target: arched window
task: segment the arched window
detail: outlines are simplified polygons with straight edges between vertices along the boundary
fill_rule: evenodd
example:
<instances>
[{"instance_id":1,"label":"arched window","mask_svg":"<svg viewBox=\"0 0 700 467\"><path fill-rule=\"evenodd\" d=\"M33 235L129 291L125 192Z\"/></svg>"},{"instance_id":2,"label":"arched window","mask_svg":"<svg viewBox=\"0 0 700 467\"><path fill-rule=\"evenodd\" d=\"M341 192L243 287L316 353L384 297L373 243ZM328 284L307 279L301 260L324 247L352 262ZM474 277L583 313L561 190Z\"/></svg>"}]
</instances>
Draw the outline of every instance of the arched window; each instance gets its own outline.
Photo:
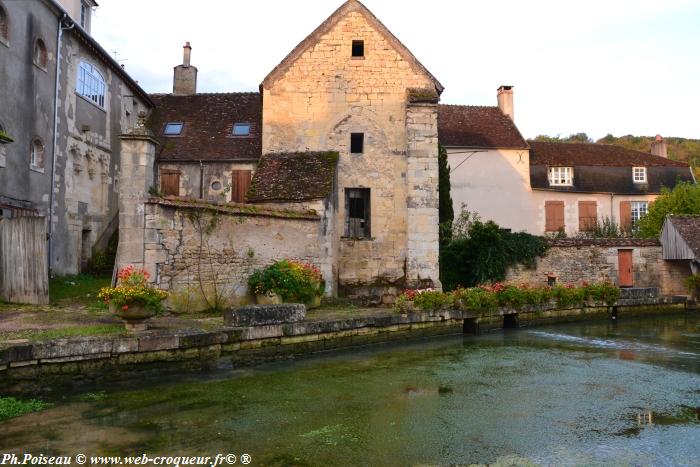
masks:
<instances>
[{"instance_id":1,"label":"arched window","mask_svg":"<svg viewBox=\"0 0 700 467\"><path fill-rule=\"evenodd\" d=\"M44 146L41 140L35 137L31 144L31 151L30 160L31 168L36 169L44 169Z\"/></svg>"},{"instance_id":2,"label":"arched window","mask_svg":"<svg viewBox=\"0 0 700 467\"><path fill-rule=\"evenodd\" d=\"M0 42L7 44L9 41L9 18L6 10L0 4Z\"/></svg>"},{"instance_id":3,"label":"arched window","mask_svg":"<svg viewBox=\"0 0 700 467\"><path fill-rule=\"evenodd\" d=\"M48 54L46 46L43 40L40 38L36 40L34 48L34 55L33 59L35 64L41 68L46 70L48 62Z\"/></svg>"},{"instance_id":4,"label":"arched window","mask_svg":"<svg viewBox=\"0 0 700 467\"><path fill-rule=\"evenodd\" d=\"M104 79L98 70L89 63L81 60L78 74L77 87L77 92L81 95L103 108L105 103L105 90L106 88Z\"/></svg>"}]
</instances>

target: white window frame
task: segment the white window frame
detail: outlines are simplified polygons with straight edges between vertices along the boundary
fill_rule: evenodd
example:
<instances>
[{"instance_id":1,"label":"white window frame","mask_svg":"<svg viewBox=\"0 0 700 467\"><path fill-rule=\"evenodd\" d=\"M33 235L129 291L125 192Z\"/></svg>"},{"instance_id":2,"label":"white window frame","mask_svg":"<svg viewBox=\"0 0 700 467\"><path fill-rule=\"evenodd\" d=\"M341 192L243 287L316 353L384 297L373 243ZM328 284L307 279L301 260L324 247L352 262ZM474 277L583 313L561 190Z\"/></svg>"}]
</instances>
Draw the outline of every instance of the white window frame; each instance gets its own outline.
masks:
<instances>
[{"instance_id":1,"label":"white window frame","mask_svg":"<svg viewBox=\"0 0 700 467\"><path fill-rule=\"evenodd\" d=\"M645 167L633 167L633 182L636 183L647 183L647 168Z\"/></svg>"},{"instance_id":2,"label":"white window frame","mask_svg":"<svg viewBox=\"0 0 700 467\"><path fill-rule=\"evenodd\" d=\"M38 138L34 138L31 143L30 152L30 168L33 170L43 172L45 165L45 151L46 149L44 143ZM39 155L37 151L37 145L41 145L41 161L39 159ZM37 162L42 162L40 164Z\"/></svg>"},{"instance_id":3,"label":"white window frame","mask_svg":"<svg viewBox=\"0 0 700 467\"><path fill-rule=\"evenodd\" d=\"M648 201L633 201L629 204L631 204L631 214L632 224L636 223L639 219L648 213L648 205L649 205Z\"/></svg>"},{"instance_id":4,"label":"white window frame","mask_svg":"<svg viewBox=\"0 0 700 467\"><path fill-rule=\"evenodd\" d=\"M76 92L80 95L104 110L105 108L106 83L102 75L92 64L85 60L81 60L78 69L78 76L76 86Z\"/></svg>"},{"instance_id":5,"label":"white window frame","mask_svg":"<svg viewBox=\"0 0 700 467\"><path fill-rule=\"evenodd\" d=\"M548 177L550 186L573 186L573 167L555 166L557 167L549 167L548 173Z\"/></svg>"}]
</instances>

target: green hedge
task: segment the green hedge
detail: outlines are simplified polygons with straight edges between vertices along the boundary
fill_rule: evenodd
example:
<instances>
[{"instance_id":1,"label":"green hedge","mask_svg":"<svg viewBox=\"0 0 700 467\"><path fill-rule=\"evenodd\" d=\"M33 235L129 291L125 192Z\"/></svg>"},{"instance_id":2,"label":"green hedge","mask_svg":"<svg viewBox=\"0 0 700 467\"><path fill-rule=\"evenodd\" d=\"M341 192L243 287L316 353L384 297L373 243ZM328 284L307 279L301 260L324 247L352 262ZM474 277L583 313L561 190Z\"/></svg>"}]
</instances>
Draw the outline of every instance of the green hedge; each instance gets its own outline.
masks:
<instances>
[{"instance_id":1,"label":"green hedge","mask_svg":"<svg viewBox=\"0 0 700 467\"><path fill-rule=\"evenodd\" d=\"M559 308L582 306L591 301L604 303L610 306L614 305L620 297L620 289L612 283L604 282L575 287L571 286L539 287L520 286L499 283L484 286L458 289L452 292L425 291L407 290L396 301L395 307L396 311L409 311L408 303L412 302L414 308L425 311L434 311L453 308L468 310L476 312L487 312L502 308L521 309L525 307L540 306L552 303Z\"/></svg>"}]
</instances>

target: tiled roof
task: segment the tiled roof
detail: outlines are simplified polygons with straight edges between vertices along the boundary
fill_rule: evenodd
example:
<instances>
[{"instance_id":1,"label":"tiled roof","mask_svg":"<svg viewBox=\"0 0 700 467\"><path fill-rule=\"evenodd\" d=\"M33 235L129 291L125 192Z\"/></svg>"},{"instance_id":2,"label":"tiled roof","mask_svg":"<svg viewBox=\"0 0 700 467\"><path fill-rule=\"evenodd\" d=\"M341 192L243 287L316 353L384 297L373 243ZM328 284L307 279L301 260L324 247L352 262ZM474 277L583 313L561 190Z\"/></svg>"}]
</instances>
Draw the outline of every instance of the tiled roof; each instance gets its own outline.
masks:
<instances>
[{"instance_id":1,"label":"tiled roof","mask_svg":"<svg viewBox=\"0 0 700 467\"><path fill-rule=\"evenodd\" d=\"M148 204L155 204L183 209L196 209L219 212L226 214L233 215L256 217L273 217L291 219L317 220L321 217L313 210L268 209L247 204L227 203L220 204L208 203L198 199L192 199L175 197L155 198L148 198Z\"/></svg>"},{"instance_id":2,"label":"tiled roof","mask_svg":"<svg viewBox=\"0 0 700 467\"><path fill-rule=\"evenodd\" d=\"M529 141L530 149L530 165L567 166L598 166L621 167L688 167L688 164L666 158L624 148L618 146L601 144L571 143L558 143Z\"/></svg>"},{"instance_id":3,"label":"tiled roof","mask_svg":"<svg viewBox=\"0 0 700 467\"><path fill-rule=\"evenodd\" d=\"M682 216L671 216L668 218L690 249L695 253L696 258L700 258L700 216Z\"/></svg>"},{"instance_id":4,"label":"tiled roof","mask_svg":"<svg viewBox=\"0 0 700 467\"><path fill-rule=\"evenodd\" d=\"M526 149L528 145L512 120L497 107L479 106L445 105L438 105L438 125L439 141L443 146L452 147Z\"/></svg>"},{"instance_id":5,"label":"tiled roof","mask_svg":"<svg viewBox=\"0 0 700 467\"><path fill-rule=\"evenodd\" d=\"M260 158L262 143L262 101L259 93L224 93L220 94L199 94L184 96L158 94L150 95L156 106L149 118L148 126L161 144L157 149L157 161L230 161L241 160L256 161ZM176 137L164 137L163 130L167 122L183 122L184 126L181 135ZM233 123L251 123L251 132L249 137L233 137L232 132Z\"/></svg>"},{"instance_id":6,"label":"tiled roof","mask_svg":"<svg viewBox=\"0 0 700 467\"><path fill-rule=\"evenodd\" d=\"M246 197L251 202L292 201L302 201L326 198L331 192L339 156L338 152L308 152L304 153L292 153L266 154L261 158L252 182L251 187Z\"/></svg>"}]
</instances>

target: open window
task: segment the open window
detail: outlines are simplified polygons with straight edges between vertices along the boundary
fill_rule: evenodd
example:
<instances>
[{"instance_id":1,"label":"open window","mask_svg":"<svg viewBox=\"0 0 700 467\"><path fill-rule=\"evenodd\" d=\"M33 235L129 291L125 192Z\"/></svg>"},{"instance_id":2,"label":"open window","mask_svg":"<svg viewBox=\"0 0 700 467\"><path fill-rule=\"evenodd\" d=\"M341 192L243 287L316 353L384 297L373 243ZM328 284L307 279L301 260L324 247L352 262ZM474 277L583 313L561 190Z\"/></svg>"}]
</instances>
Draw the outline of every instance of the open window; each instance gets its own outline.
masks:
<instances>
[{"instance_id":1,"label":"open window","mask_svg":"<svg viewBox=\"0 0 700 467\"><path fill-rule=\"evenodd\" d=\"M362 154L364 151L364 133L351 133L351 148L350 152L353 154Z\"/></svg>"},{"instance_id":2,"label":"open window","mask_svg":"<svg viewBox=\"0 0 700 467\"><path fill-rule=\"evenodd\" d=\"M365 55L364 41L362 40L353 40L352 43L352 57L355 58L363 58Z\"/></svg>"},{"instance_id":3,"label":"open window","mask_svg":"<svg viewBox=\"0 0 700 467\"><path fill-rule=\"evenodd\" d=\"M345 191L345 197L346 227L345 236L349 238L360 239L371 239L371 201L369 188L347 188Z\"/></svg>"}]
</instances>

